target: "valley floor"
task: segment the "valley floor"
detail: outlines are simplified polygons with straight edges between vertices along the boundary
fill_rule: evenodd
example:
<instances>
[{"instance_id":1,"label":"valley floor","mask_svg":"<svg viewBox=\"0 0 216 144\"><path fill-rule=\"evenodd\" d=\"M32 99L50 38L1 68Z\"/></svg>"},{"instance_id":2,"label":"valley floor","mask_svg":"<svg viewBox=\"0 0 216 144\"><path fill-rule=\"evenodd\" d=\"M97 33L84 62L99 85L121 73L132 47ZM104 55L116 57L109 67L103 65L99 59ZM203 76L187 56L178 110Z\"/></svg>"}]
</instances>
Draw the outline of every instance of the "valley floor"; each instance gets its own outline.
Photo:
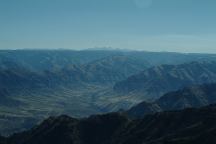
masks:
<instances>
[{"instance_id":1,"label":"valley floor","mask_svg":"<svg viewBox=\"0 0 216 144\"><path fill-rule=\"evenodd\" d=\"M86 117L92 114L97 114L115 111L122 109L127 109L138 103L143 100L138 98L133 98L132 99L133 95L125 95L117 93L112 90L112 85L101 86L97 85L89 84L85 84L84 86L74 87L69 86L67 87L59 87L55 89L48 88L40 89L35 89L30 91L27 89L23 89L19 91L11 93L11 94L5 97L4 104L0 104L0 134L6 135L16 132L22 131L30 128L34 125L40 122L44 119L50 116L54 116L64 114L79 118L82 117Z\"/></svg>"}]
</instances>

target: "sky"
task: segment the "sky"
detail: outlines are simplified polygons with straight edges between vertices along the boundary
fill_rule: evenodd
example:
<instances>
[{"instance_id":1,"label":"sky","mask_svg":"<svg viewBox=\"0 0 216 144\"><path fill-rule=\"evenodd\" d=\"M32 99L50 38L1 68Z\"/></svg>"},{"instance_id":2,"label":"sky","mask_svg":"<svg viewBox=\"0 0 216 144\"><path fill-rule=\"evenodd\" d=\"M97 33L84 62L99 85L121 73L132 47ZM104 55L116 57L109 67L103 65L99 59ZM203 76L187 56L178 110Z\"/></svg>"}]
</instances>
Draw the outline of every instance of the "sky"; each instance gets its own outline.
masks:
<instances>
[{"instance_id":1,"label":"sky","mask_svg":"<svg viewBox=\"0 0 216 144\"><path fill-rule=\"evenodd\" d=\"M158 51L187 52L210 53L216 53L216 0L0 0L0 49L45 48L61 48L82 49L100 47L107 47L127 49L137 50Z\"/></svg>"}]
</instances>

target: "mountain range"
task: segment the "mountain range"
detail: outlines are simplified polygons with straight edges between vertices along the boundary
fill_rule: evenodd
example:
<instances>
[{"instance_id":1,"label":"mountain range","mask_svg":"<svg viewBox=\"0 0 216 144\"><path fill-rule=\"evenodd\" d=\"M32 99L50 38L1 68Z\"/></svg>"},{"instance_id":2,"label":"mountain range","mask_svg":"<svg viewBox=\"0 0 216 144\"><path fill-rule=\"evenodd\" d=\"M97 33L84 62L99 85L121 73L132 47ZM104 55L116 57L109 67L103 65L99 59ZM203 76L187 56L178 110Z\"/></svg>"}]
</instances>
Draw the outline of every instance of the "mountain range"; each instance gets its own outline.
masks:
<instances>
[{"instance_id":1,"label":"mountain range","mask_svg":"<svg viewBox=\"0 0 216 144\"><path fill-rule=\"evenodd\" d=\"M134 51L111 50L84 50L80 51L68 50L41 50L37 49L31 50L27 50L0 50L0 62L6 60L10 61L14 61L19 64L27 68L35 71L59 69L69 66L72 64L79 65L86 64L102 59L114 56L125 56L123 57L134 59L140 63L141 62L148 63L149 67L157 65L166 64L178 64L190 62L195 61L216 61L216 54L186 54L182 53L160 52L156 52Z\"/></svg>"},{"instance_id":2,"label":"mountain range","mask_svg":"<svg viewBox=\"0 0 216 144\"><path fill-rule=\"evenodd\" d=\"M214 74L216 55L206 54L188 54L161 52L123 51L115 50L106 51L102 50L86 50L82 51L60 50L0 50L0 134L5 135L9 135L15 132L19 132L28 129L50 116L54 116L64 114L78 118L96 114L118 111L120 109L127 109L145 100L152 101L161 96L165 93L176 89L201 82L214 82L215 79ZM143 73L143 71L149 71L150 76L146 80L150 82L143 85L145 88L139 86L131 87L137 89L130 91L124 91L122 87L118 87L119 83L125 82L129 79ZM182 75L176 72L181 68L183 74L184 70L194 78L190 83L186 83L179 80ZM173 69L174 73L179 81L180 85L173 82L173 79L170 79L170 69ZM160 75L155 69L163 67L163 75ZM202 79L198 77L197 71L205 74ZM191 77L184 77L184 81L189 81ZM173 84L170 87L169 83Z\"/></svg>"}]
</instances>

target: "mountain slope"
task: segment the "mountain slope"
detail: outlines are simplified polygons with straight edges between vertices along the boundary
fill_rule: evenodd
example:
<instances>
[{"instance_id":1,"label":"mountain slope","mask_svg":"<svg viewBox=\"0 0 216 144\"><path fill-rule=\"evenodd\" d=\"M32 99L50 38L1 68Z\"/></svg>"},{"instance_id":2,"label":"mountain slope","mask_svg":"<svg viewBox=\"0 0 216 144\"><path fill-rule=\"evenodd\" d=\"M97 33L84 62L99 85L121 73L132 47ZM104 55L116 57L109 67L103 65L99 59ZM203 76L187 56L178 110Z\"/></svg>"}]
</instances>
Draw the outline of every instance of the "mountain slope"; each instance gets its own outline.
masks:
<instances>
[{"instance_id":1,"label":"mountain slope","mask_svg":"<svg viewBox=\"0 0 216 144\"><path fill-rule=\"evenodd\" d=\"M216 103L216 93L215 88L216 90L216 84L204 84L206 85L194 86L188 87L174 92L170 92L164 95L160 98L151 103L143 102L133 107L129 110L127 112L130 116L135 117L142 117L148 114L150 114L162 111L175 110L179 110L187 108L196 107L196 108Z\"/></svg>"},{"instance_id":2,"label":"mountain slope","mask_svg":"<svg viewBox=\"0 0 216 144\"><path fill-rule=\"evenodd\" d=\"M170 91L177 90L184 87L196 84L211 83L216 82L216 62L191 62L193 63L189 63L178 65L163 65L154 67L146 70L136 75L134 75L123 81L116 83L114 87L114 90L118 92L127 94L130 93L134 93L148 99L153 99L157 98Z\"/></svg>"},{"instance_id":3,"label":"mountain slope","mask_svg":"<svg viewBox=\"0 0 216 144\"><path fill-rule=\"evenodd\" d=\"M84 70L88 76L89 78L89 80L92 79L91 81L96 82L106 83L107 82L117 82L123 80L128 77L149 67L150 66L147 61L143 60L143 61L138 59L129 57L122 55L114 55L116 56L112 56L97 60L87 64L83 66Z\"/></svg>"},{"instance_id":4,"label":"mountain slope","mask_svg":"<svg viewBox=\"0 0 216 144\"><path fill-rule=\"evenodd\" d=\"M216 105L212 105L203 108L197 109L188 109L180 111L164 112L146 116L142 119L136 120L130 120L124 115L115 113L111 114L92 116L86 119L79 120L65 116L56 117L52 117L46 120L40 125L28 131L18 134L13 135L5 140L2 137L2 143L11 144L58 144L62 143L69 144L144 144L142 143L149 144L191 144L195 143L200 144L211 144L216 142L215 131L216 133L216 126L215 122L216 118Z\"/></svg>"},{"instance_id":5,"label":"mountain slope","mask_svg":"<svg viewBox=\"0 0 216 144\"><path fill-rule=\"evenodd\" d=\"M8 84L12 79L11 85L15 85L17 81L18 82L26 83L25 82L23 79L28 79L35 82L40 81L40 83L45 83L47 82L54 85L56 83L62 82L61 84L67 83L71 84L72 83L78 83L82 82L91 83L104 83L104 84L117 82L126 78L129 76L149 67L149 63L135 59L122 55L116 55L100 58L100 57L96 60L92 60L91 62L83 64L75 64L72 62L67 62L67 64L62 64L61 66L51 66L54 68L47 68L52 65L51 62L57 65L62 60L57 60L53 62L50 57L46 58L46 55L40 59L39 57L38 60L40 65L40 61L46 61L47 69L39 68L34 64L32 64L31 68L22 62L13 58L5 58L0 57L0 69L1 83L7 82ZM4 76L6 78L11 76L11 79L3 80ZM22 77L22 80L17 78L18 76ZM29 54L34 55L34 51ZM50 51L50 53L54 52L56 51ZM34 80L33 77L37 77ZM45 81L41 81L42 78ZM4 86L8 88L8 85ZM15 76L13 79L13 74ZM2 54L1 52L0 50L0 54ZM37 56L37 52L35 55ZM61 56L61 52L59 55ZM31 64L31 60L29 63Z\"/></svg>"}]
</instances>

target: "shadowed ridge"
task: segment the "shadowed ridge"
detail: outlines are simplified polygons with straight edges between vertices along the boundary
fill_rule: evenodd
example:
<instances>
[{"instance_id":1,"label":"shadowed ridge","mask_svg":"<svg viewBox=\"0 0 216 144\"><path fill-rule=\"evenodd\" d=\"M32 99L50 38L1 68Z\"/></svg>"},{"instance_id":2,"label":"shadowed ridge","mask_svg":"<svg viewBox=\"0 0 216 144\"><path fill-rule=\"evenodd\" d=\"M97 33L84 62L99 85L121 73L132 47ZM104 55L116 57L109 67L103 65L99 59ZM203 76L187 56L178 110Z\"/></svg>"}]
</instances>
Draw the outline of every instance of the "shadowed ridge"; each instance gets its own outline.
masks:
<instances>
[{"instance_id":1,"label":"shadowed ridge","mask_svg":"<svg viewBox=\"0 0 216 144\"><path fill-rule=\"evenodd\" d=\"M51 117L42 122L40 125L35 127L29 131L28 131L11 136L8 140L8 144L48 144L46 143L58 144L62 143L62 142L66 144L77 143L100 144L105 141L109 141L109 140L115 132L129 122L128 118L122 114L114 113L109 113L111 114L101 115L97 115L82 119L78 120L64 115L57 117Z\"/></svg>"},{"instance_id":2,"label":"shadowed ridge","mask_svg":"<svg viewBox=\"0 0 216 144\"><path fill-rule=\"evenodd\" d=\"M172 110L180 110L193 107L197 108L216 103L216 93L215 91L216 87L216 83L212 83L214 84L206 84L195 86L187 87L177 91L167 93L160 98L151 103L143 102L133 107L126 112L132 117L139 118L144 116L147 114L152 114L158 112Z\"/></svg>"},{"instance_id":3,"label":"shadowed ridge","mask_svg":"<svg viewBox=\"0 0 216 144\"><path fill-rule=\"evenodd\" d=\"M119 132L117 136L113 138L111 144L144 144L142 143L149 144L195 144L193 143L200 144L211 144L216 142L215 131L216 133L216 126L215 122L216 118L216 104L197 109L193 108L189 108L184 110L176 111L170 111L162 112L151 115L146 115L143 119L135 120L125 129Z\"/></svg>"}]
</instances>

